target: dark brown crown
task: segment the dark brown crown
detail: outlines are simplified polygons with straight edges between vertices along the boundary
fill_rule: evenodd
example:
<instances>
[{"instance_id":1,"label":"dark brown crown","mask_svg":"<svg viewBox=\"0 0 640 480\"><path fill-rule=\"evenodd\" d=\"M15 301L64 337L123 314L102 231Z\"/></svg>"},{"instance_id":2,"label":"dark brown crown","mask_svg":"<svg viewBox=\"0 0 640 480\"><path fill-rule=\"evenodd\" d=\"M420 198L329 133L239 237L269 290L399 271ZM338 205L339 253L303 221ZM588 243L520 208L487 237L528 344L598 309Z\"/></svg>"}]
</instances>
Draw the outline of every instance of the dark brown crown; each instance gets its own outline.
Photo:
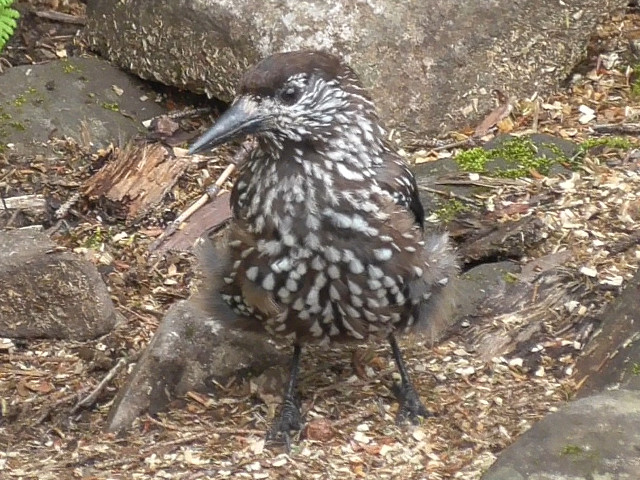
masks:
<instances>
[{"instance_id":1,"label":"dark brown crown","mask_svg":"<svg viewBox=\"0 0 640 480\"><path fill-rule=\"evenodd\" d=\"M242 77L238 87L238 94L252 94L262 96L273 96L277 90L283 86L289 78L300 74L315 75L327 81L344 76L352 77L352 72L339 58L329 53L317 51L295 51L275 54L259 62Z\"/></svg>"}]
</instances>

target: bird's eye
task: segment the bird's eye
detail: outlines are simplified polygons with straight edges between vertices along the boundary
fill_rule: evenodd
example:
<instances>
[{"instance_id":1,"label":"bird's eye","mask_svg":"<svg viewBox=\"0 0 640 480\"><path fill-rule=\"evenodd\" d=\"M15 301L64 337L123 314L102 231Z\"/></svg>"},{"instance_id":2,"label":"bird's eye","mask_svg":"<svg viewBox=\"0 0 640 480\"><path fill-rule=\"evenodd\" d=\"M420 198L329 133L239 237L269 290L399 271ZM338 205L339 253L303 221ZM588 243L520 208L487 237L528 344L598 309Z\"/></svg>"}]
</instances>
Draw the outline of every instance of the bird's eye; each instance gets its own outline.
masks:
<instances>
[{"instance_id":1,"label":"bird's eye","mask_svg":"<svg viewBox=\"0 0 640 480\"><path fill-rule=\"evenodd\" d=\"M292 105L297 102L300 97L301 91L293 86L287 86L279 92L279 99L284 103L288 105Z\"/></svg>"}]
</instances>

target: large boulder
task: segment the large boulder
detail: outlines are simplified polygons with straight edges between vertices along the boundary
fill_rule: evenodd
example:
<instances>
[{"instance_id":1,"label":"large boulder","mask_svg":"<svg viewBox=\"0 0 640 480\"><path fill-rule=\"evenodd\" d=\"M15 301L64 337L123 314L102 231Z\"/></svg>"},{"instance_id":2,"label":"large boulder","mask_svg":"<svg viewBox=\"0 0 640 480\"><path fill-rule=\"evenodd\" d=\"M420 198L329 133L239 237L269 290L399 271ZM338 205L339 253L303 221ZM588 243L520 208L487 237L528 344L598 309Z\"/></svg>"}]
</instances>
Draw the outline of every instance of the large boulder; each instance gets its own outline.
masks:
<instances>
[{"instance_id":1,"label":"large boulder","mask_svg":"<svg viewBox=\"0 0 640 480\"><path fill-rule=\"evenodd\" d=\"M115 326L118 317L106 286L96 268L92 263L77 255L66 251L58 251L46 235L25 230L0 231L0 337L21 338L50 338L80 340L92 339L107 333Z\"/></svg>"},{"instance_id":2,"label":"large boulder","mask_svg":"<svg viewBox=\"0 0 640 480\"><path fill-rule=\"evenodd\" d=\"M403 126L421 133L435 133L443 129L472 123L493 107L492 90L498 89L519 97L554 89L582 57L597 22L613 10L627 6L628 0L565 0L461 2L457 0L364 1L319 2L288 0L271 0L260 2L249 0L88 0L88 34L92 46L112 61L144 78L205 93L228 102L232 98L235 84L247 66L274 52L301 49L323 49L340 54L355 68L372 94L389 126Z\"/></svg>"},{"instance_id":3,"label":"large boulder","mask_svg":"<svg viewBox=\"0 0 640 480\"><path fill-rule=\"evenodd\" d=\"M543 418L501 454L481 480L513 480L538 479L542 480L637 479L640 474L640 380L638 369L640 362L640 344L638 340L637 313L640 294L640 271L629 282L622 294L608 305L599 316L601 328L576 364L576 379L583 387L578 393L582 398L562 406L558 411Z\"/></svg>"},{"instance_id":4,"label":"large boulder","mask_svg":"<svg viewBox=\"0 0 640 480\"><path fill-rule=\"evenodd\" d=\"M623 388L640 391L640 335L638 327L638 299L640 299L640 270L629 280L622 294L609 304L600 317L600 328L588 346L584 354L576 364L576 380L582 385L579 395L586 396L610 388Z\"/></svg>"},{"instance_id":5,"label":"large boulder","mask_svg":"<svg viewBox=\"0 0 640 480\"><path fill-rule=\"evenodd\" d=\"M502 452L495 464L482 476L482 480L553 480L638 479L640 474L640 458L637 453L640 443L640 394L636 391L621 390L606 392L569 403L561 407L559 411L545 417L519 438L517 442Z\"/></svg>"},{"instance_id":6,"label":"large boulder","mask_svg":"<svg viewBox=\"0 0 640 480\"><path fill-rule=\"evenodd\" d=\"M87 147L103 148L110 144L129 139L145 131L141 122L165 112L154 100L149 88L137 78L99 58L71 58L38 65L23 65L8 69L0 78L0 144L12 144L17 154L28 154L34 151L33 144L42 144L52 137L69 137Z\"/></svg>"}]
</instances>

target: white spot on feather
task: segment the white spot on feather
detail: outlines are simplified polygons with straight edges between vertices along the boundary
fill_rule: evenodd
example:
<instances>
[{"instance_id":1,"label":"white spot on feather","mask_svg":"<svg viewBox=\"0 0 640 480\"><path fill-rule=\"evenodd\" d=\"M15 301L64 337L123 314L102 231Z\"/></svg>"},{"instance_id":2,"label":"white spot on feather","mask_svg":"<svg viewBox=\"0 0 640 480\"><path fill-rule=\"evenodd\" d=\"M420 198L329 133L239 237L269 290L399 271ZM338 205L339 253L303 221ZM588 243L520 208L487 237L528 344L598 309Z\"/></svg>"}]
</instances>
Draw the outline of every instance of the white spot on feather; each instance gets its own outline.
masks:
<instances>
[{"instance_id":1,"label":"white spot on feather","mask_svg":"<svg viewBox=\"0 0 640 480\"><path fill-rule=\"evenodd\" d=\"M392 250L388 248L383 248L379 249L374 249L373 252L375 258L380 261L385 261L390 260L393 254Z\"/></svg>"},{"instance_id":2,"label":"white spot on feather","mask_svg":"<svg viewBox=\"0 0 640 480\"><path fill-rule=\"evenodd\" d=\"M272 273L268 273L265 277L262 282L262 286L265 290L269 291L273 290L273 289L275 285L275 281L274 274Z\"/></svg>"},{"instance_id":3,"label":"white spot on feather","mask_svg":"<svg viewBox=\"0 0 640 480\"><path fill-rule=\"evenodd\" d=\"M247 268L246 274L247 278L254 283L257 279L257 275L258 277L259 270L257 266L253 266L248 269Z\"/></svg>"}]
</instances>

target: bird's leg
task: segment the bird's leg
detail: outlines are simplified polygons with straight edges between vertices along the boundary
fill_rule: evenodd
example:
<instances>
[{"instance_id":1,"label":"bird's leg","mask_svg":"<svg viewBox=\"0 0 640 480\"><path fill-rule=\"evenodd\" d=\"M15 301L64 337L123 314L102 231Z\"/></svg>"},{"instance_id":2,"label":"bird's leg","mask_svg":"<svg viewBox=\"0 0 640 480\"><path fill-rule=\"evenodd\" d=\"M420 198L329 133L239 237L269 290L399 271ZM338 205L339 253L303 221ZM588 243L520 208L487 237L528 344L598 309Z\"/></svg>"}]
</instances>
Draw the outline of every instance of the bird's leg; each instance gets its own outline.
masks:
<instances>
[{"instance_id":1,"label":"bird's leg","mask_svg":"<svg viewBox=\"0 0 640 480\"><path fill-rule=\"evenodd\" d=\"M399 371L401 378L401 384L394 383L392 390L400 404L395 423L400 424L407 420L414 424L418 424L418 418L421 417L425 418L432 415L421 401L410 379L395 337L391 334L388 339L391 346L395 362Z\"/></svg>"},{"instance_id":2,"label":"bird's leg","mask_svg":"<svg viewBox=\"0 0 640 480\"><path fill-rule=\"evenodd\" d=\"M289 377L284 394L283 403L279 413L267 434L267 442L283 443L288 451L290 449L290 430L300 430L302 422L300 411L300 402L297 390L298 378L300 366L301 347L295 344L290 370Z\"/></svg>"}]
</instances>

